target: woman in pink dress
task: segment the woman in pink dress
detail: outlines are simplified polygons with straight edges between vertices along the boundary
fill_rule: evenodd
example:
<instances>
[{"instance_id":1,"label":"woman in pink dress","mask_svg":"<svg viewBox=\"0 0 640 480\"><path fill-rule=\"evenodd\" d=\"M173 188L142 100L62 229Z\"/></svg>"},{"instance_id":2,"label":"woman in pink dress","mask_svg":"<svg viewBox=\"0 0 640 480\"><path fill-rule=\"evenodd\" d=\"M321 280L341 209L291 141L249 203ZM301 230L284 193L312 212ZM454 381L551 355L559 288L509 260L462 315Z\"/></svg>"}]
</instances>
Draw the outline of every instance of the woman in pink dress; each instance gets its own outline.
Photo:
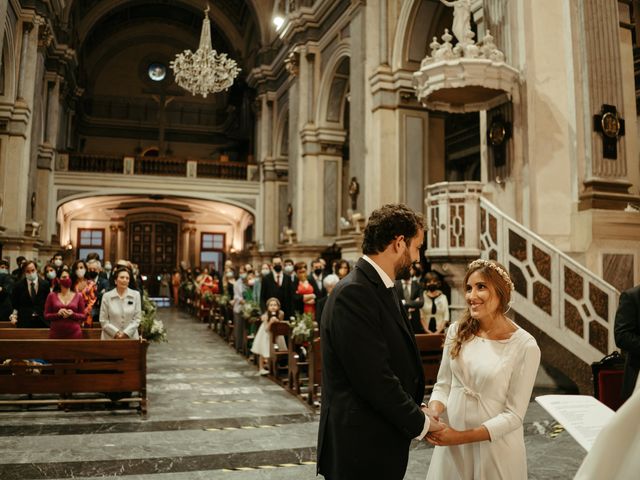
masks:
<instances>
[{"instance_id":1,"label":"woman in pink dress","mask_svg":"<svg viewBox=\"0 0 640 480\"><path fill-rule=\"evenodd\" d=\"M57 281L57 285L54 289L48 296L45 303L44 314L45 320L50 323L49 339L79 339L83 338L81 327L81 323L85 320L85 302L82 294L74 291L71 288L72 281L68 271L62 271L60 278Z\"/></svg>"},{"instance_id":2,"label":"woman in pink dress","mask_svg":"<svg viewBox=\"0 0 640 480\"><path fill-rule=\"evenodd\" d=\"M301 262L296 265L296 272L298 283L297 288L295 293L302 299L303 309L303 313L310 313L315 319L315 304L316 296L312 286L308 281L307 268L305 262Z\"/></svg>"}]
</instances>

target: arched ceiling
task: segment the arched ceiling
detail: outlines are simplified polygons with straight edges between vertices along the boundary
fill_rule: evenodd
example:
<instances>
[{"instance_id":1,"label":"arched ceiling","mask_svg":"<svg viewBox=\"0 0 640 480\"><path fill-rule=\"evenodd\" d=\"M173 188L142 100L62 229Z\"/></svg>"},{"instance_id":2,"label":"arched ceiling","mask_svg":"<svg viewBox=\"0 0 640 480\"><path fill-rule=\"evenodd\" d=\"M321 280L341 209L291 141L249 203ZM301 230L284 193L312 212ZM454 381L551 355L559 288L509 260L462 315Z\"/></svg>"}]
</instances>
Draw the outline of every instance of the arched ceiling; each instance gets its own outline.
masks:
<instances>
[{"instance_id":1,"label":"arched ceiling","mask_svg":"<svg viewBox=\"0 0 640 480\"><path fill-rule=\"evenodd\" d=\"M212 1L194 0L73 0L68 3L65 14L65 23L70 32L73 45L80 53L81 62L91 62L95 50L104 50L105 44L109 44L114 36L121 37L123 32L137 32L137 35L147 36L152 33L158 35L170 29L184 32L177 41L173 35L165 35L166 41L180 44L175 53L187 48L196 50L204 16L203 9L207 3L210 8L209 17L211 21L214 49L227 53L238 62L245 72L252 68L255 57L260 48L268 42L270 31L270 16L273 0L216 0Z\"/></svg>"}]
</instances>

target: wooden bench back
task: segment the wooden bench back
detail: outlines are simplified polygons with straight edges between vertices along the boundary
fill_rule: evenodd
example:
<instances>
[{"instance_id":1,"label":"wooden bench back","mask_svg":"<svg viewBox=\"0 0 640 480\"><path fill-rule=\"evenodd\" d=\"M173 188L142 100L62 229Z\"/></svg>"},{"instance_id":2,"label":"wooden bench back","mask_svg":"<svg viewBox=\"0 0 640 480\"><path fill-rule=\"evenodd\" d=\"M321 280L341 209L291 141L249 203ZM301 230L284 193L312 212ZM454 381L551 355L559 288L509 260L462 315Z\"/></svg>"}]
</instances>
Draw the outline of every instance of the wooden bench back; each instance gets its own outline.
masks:
<instances>
[{"instance_id":1,"label":"wooden bench back","mask_svg":"<svg viewBox=\"0 0 640 480\"><path fill-rule=\"evenodd\" d=\"M16 328L16 325L15 325L8 321L0 321L0 329L9 328Z\"/></svg>"},{"instance_id":2,"label":"wooden bench back","mask_svg":"<svg viewBox=\"0 0 640 480\"><path fill-rule=\"evenodd\" d=\"M0 340L0 394L20 394L139 391L146 397L146 362L147 342L136 340L49 340L32 339L28 340ZM45 365L34 365L30 359L37 359ZM12 360L7 364L1 364L6 359Z\"/></svg>"},{"instance_id":3,"label":"wooden bench back","mask_svg":"<svg viewBox=\"0 0 640 480\"><path fill-rule=\"evenodd\" d=\"M7 339L17 340L20 339L48 339L50 330L46 328L6 328L4 329L0 328L0 340ZM101 337L101 329L96 329L93 328L89 329L82 329L83 339L94 339L99 340Z\"/></svg>"},{"instance_id":4,"label":"wooden bench back","mask_svg":"<svg viewBox=\"0 0 640 480\"><path fill-rule=\"evenodd\" d=\"M440 363L442 359L443 347L445 338L445 334L415 334L416 343L421 357L422 362L426 388L432 387L436 382Z\"/></svg>"}]
</instances>

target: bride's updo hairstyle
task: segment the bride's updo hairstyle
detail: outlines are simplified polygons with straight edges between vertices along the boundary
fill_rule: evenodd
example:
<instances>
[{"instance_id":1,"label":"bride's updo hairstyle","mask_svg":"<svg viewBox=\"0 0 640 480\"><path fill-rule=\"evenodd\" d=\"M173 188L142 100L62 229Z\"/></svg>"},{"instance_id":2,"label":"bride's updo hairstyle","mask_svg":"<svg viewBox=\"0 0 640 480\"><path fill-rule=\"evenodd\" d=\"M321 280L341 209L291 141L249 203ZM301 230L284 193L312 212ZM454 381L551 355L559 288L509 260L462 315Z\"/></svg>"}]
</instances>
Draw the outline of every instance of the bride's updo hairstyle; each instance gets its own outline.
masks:
<instances>
[{"instance_id":1,"label":"bride's updo hairstyle","mask_svg":"<svg viewBox=\"0 0 640 480\"><path fill-rule=\"evenodd\" d=\"M496 261L490 260L478 259L469 264L463 283L465 289L470 276L476 272L480 272L484 277L487 283L492 286L499 300L498 311L502 313L507 311L510 305L512 292L514 289L514 285L505 267ZM479 332L479 321L471 316L468 306L457 323L458 326L455 338L450 351L452 359L457 357L463 344Z\"/></svg>"}]
</instances>

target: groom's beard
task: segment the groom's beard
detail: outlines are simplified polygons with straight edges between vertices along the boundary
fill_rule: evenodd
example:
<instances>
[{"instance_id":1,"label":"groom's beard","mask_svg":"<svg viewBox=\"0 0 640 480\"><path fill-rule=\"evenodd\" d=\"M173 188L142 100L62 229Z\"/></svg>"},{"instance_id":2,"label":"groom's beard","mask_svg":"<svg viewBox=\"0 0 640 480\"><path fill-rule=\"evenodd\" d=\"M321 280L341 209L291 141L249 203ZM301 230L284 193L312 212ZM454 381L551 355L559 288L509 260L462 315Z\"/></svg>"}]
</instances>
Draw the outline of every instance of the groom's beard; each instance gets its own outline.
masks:
<instances>
[{"instance_id":1,"label":"groom's beard","mask_svg":"<svg viewBox=\"0 0 640 480\"><path fill-rule=\"evenodd\" d=\"M401 259L399 264L395 266L395 280L408 280L410 277L410 270L412 263L411 257L407 247L405 253Z\"/></svg>"}]
</instances>

